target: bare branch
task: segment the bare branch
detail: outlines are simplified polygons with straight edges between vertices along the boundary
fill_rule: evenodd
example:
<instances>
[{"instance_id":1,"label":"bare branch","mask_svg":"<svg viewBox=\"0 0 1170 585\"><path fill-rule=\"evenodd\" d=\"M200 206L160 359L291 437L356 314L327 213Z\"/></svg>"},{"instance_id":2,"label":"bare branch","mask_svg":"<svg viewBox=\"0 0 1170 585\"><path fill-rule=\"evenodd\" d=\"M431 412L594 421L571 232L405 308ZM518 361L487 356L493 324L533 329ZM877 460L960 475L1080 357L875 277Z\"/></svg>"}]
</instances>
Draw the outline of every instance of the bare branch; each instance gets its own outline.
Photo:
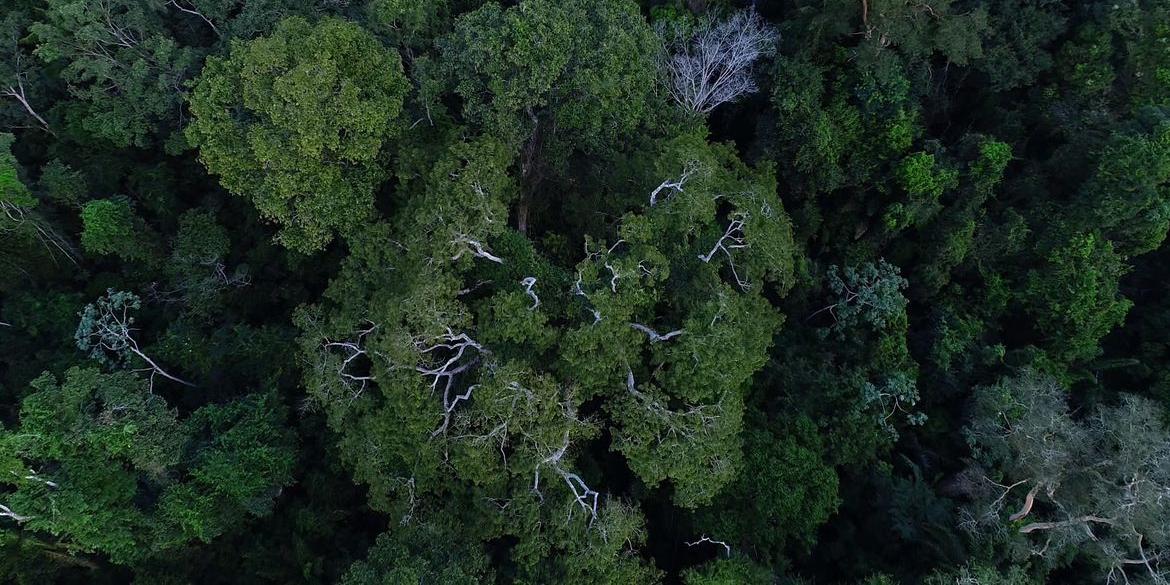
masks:
<instances>
[{"instance_id":1,"label":"bare branch","mask_svg":"<svg viewBox=\"0 0 1170 585\"><path fill-rule=\"evenodd\" d=\"M705 535L704 534L701 538L693 542L686 542L687 546L691 547L705 543L710 543L719 545L723 547L728 557L731 555L731 547L724 541L712 539Z\"/></svg>"},{"instance_id":2,"label":"bare branch","mask_svg":"<svg viewBox=\"0 0 1170 585\"><path fill-rule=\"evenodd\" d=\"M745 219L742 215L732 219L724 233L707 254L697 256L702 262L709 263L717 252L721 251L727 256L730 267L737 284L741 289L746 290L750 289L750 282L740 276L736 268L732 251L735 250L748 248L743 230L745 226Z\"/></svg>"},{"instance_id":3,"label":"bare branch","mask_svg":"<svg viewBox=\"0 0 1170 585\"><path fill-rule=\"evenodd\" d=\"M537 281L535 277L530 276L523 279L520 283L525 289L526 294L533 300L533 304L530 306L530 310L534 310L542 304L539 297L534 290L534 287Z\"/></svg>"},{"instance_id":4,"label":"bare branch","mask_svg":"<svg viewBox=\"0 0 1170 585\"><path fill-rule=\"evenodd\" d=\"M671 331L665 334L660 334L651 328L639 323L630 323L630 326L634 329L644 333L648 336L651 343L655 343L668 340L672 338L683 334L685 332L682 329Z\"/></svg>"},{"instance_id":5,"label":"bare branch","mask_svg":"<svg viewBox=\"0 0 1170 585\"><path fill-rule=\"evenodd\" d=\"M434 356L446 353L446 357L438 357L432 361L435 365L419 365L414 369L425 377L431 377L431 392L437 391L442 381L442 402L444 409L443 422L431 435L436 436L442 433L448 428L451 416L456 406L461 402L469 399L476 386L469 387L462 394L454 393L455 380L461 374L469 370L479 363L481 355L487 353L485 348L465 333L456 334L448 327L446 333L428 341L416 340L415 344L420 354Z\"/></svg>"},{"instance_id":6,"label":"bare branch","mask_svg":"<svg viewBox=\"0 0 1170 585\"><path fill-rule=\"evenodd\" d=\"M182 12L197 16L205 22L210 27L217 37L221 37L222 35L220 31L212 21L200 12L191 7L184 6L179 0L170 0L168 5L173 6Z\"/></svg>"},{"instance_id":7,"label":"bare branch","mask_svg":"<svg viewBox=\"0 0 1170 585\"><path fill-rule=\"evenodd\" d=\"M534 471L533 491L539 494L539 488L541 476L541 467L547 465L560 475L573 494L575 500L584 510L590 514L590 523L597 517L597 509L600 493L590 488L579 475L568 471L560 464L570 445L570 434L567 428L564 433L561 446L537 465Z\"/></svg>"},{"instance_id":8,"label":"bare branch","mask_svg":"<svg viewBox=\"0 0 1170 585\"><path fill-rule=\"evenodd\" d=\"M677 33L673 43L675 51L665 64L670 80L670 92L673 99L686 110L705 115L721 104L728 103L758 90L750 69L757 59L774 54L778 35L754 10L737 13L724 22L705 21L688 39Z\"/></svg>"},{"instance_id":9,"label":"bare branch","mask_svg":"<svg viewBox=\"0 0 1170 585\"><path fill-rule=\"evenodd\" d=\"M473 256L486 259L496 263L503 264L504 260L486 250L484 245L477 240L471 239L467 236L461 235L455 238L452 243L459 248L456 254L452 256L451 260L455 261L462 257L465 253L472 253Z\"/></svg>"},{"instance_id":10,"label":"bare branch","mask_svg":"<svg viewBox=\"0 0 1170 585\"><path fill-rule=\"evenodd\" d=\"M0 504L0 517L6 517L12 519L18 523L22 523L33 518L32 516L25 516L15 513L7 505Z\"/></svg>"},{"instance_id":11,"label":"bare branch","mask_svg":"<svg viewBox=\"0 0 1170 585\"><path fill-rule=\"evenodd\" d=\"M356 338L352 341L332 341L326 340L321 347L327 351L341 351L344 357L337 368L337 374L343 386L349 389L351 399L356 399L362 395L370 382L376 381L376 377L371 374L354 374L351 369L359 358L369 357L367 351L363 346L365 338L377 329L378 325L368 322L369 326L365 329L356 332Z\"/></svg>"},{"instance_id":12,"label":"bare branch","mask_svg":"<svg viewBox=\"0 0 1170 585\"><path fill-rule=\"evenodd\" d=\"M691 160L687 162L681 175L675 180L666 179L650 193L649 200L649 205L652 207L657 204L660 193L664 190L669 189L676 193L683 193L683 188L688 181L699 170L699 162Z\"/></svg>"}]
</instances>

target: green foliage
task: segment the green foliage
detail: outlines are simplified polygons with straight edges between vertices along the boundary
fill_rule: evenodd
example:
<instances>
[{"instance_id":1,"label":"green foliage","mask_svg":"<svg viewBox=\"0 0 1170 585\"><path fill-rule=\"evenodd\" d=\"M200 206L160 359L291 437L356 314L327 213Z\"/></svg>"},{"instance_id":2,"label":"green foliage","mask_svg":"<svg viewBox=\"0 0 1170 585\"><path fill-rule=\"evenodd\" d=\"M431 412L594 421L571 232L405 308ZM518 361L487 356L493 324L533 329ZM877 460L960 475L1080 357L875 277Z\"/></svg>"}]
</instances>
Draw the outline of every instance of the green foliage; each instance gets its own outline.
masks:
<instances>
[{"instance_id":1,"label":"green foliage","mask_svg":"<svg viewBox=\"0 0 1170 585\"><path fill-rule=\"evenodd\" d=\"M85 135L91 135L119 147L152 145L156 136L164 137L170 121L178 117L184 92L183 84L197 60L197 51L180 45L166 32L163 22L164 3L115 0L92 2L81 0L50 0L40 21L29 28L37 40L36 55L49 64L62 63L61 75L74 98L67 117Z\"/></svg>"},{"instance_id":2,"label":"green foliage","mask_svg":"<svg viewBox=\"0 0 1170 585\"><path fill-rule=\"evenodd\" d=\"M838 503L838 474L824 460L824 447L811 420L801 417L792 424L775 432L762 425L754 425L745 432L744 467L737 480L711 506L698 511L698 523L706 533L719 535L732 541L733 550L748 549L754 557L777 563L789 548L808 548L814 544L816 531L836 510ZM743 573L745 578L760 569L741 563L727 563L728 567L722 570L717 562L708 579L724 572ZM751 509L747 514L726 515L726 509Z\"/></svg>"},{"instance_id":3,"label":"green foliage","mask_svg":"<svg viewBox=\"0 0 1170 585\"><path fill-rule=\"evenodd\" d=\"M373 36L356 25L338 20L326 20L314 25L295 17L283 20L271 36L232 45L230 58L209 58L189 102L196 120L187 128L187 138L200 149L200 159L228 190L251 198L263 217L281 224L280 241L293 250L308 253L324 247L338 231L345 233L374 216L373 192L386 176L378 164L388 143L399 131L397 120L407 87L399 56L381 46Z\"/></svg>"},{"instance_id":4,"label":"green foliage","mask_svg":"<svg viewBox=\"0 0 1170 585\"><path fill-rule=\"evenodd\" d=\"M341 581L341 585L404 585L425 582L474 585L486 581L490 575L488 559L484 552L462 538L455 527L428 523L424 525L412 524L395 528L390 532L380 535L370 551L367 559L354 564Z\"/></svg>"},{"instance_id":5,"label":"green foliage","mask_svg":"<svg viewBox=\"0 0 1170 585\"><path fill-rule=\"evenodd\" d=\"M276 417L262 399L200 409L185 422L158 396L147 391L145 381L132 373L103 374L93 369L70 369L62 384L47 374L33 382L34 393L23 400L19 426L0 436L0 460L5 468L4 483L12 487L6 505L24 529L56 535L66 550L80 552L100 551L117 563L127 563L161 550L184 546L194 538L207 540L240 523L243 512L259 515L271 510L271 500L291 479L292 452L288 437L281 434ZM151 503L146 494L158 494L157 503Z\"/></svg>"},{"instance_id":6,"label":"green foliage","mask_svg":"<svg viewBox=\"0 0 1170 585\"><path fill-rule=\"evenodd\" d=\"M1165 518L1170 297L1163 282L1170 265L1170 5L1154 0L798 0L776 3L717 0L7 0L0 18L0 563L3 583L842 583L1163 583L1170 533ZM718 78L729 99L705 117L672 105L685 41L701 82ZM752 71L744 39L757 30L771 66Z\"/></svg>"},{"instance_id":7,"label":"green foliage","mask_svg":"<svg viewBox=\"0 0 1170 585\"><path fill-rule=\"evenodd\" d=\"M1071 360L1091 359L1099 353L1098 341L1114 327L1121 323L1133 303L1118 294L1118 281L1127 269L1109 241L1093 233L1072 235L1065 245L1052 251L1046 258L1046 267L1029 272L1024 297L1030 312L1035 316L1037 326L1055 353L1061 358Z\"/></svg>"},{"instance_id":8,"label":"green foliage","mask_svg":"<svg viewBox=\"0 0 1170 585\"><path fill-rule=\"evenodd\" d=\"M448 86L463 100L463 114L471 124L514 145L551 124L560 133L568 133L570 144L595 149L629 134L653 114L656 70L655 59L661 49L656 37L630 1L574 0L526 0L509 9L491 2L457 19L452 33L440 39L439 69Z\"/></svg>"},{"instance_id":9,"label":"green foliage","mask_svg":"<svg viewBox=\"0 0 1170 585\"><path fill-rule=\"evenodd\" d=\"M86 203L81 212L83 227L80 240L82 247L87 253L99 255L113 255L129 261L147 261L152 259L154 252L144 223L131 208L128 200L122 197L107 199L97 199Z\"/></svg>"},{"instance_id":10,"label":"green foliage","mask_svg":"<svg viewBox=\"0 0 1170 585\"><path fill-rule=\"evenodd\" d=\"M21 180L19 174L19 164L11 152L11 148L14 138L11 134L0 134L0 204L6 212L11 208L20 207L32 207L37 203L27 186Z\"/></svg>"},{"instance_id":11,"label":"green foliage","mask_svg":"<svg viewBox=\"0 0 1170 585\"><path fill-rule=\"evenodd\" d=\"M742 557L734 557L727 559L721 559L707 563L699 569L689 569L683 574L684 582L688 585L768 585L774 582L775 578L771 571Z\"/></svg>"},{"instance_id":12,"label":"green foliage","mask_svg":"<svg viewBox=\"0 0 1170 585\"><path fill-rule=\"evenodd\" d=\"M866 325L880 331L904 314L907 302L901 291L909 285L901 276L898 268L882 259L877 264L867 263L857 268L847 267L843 270L835 265L830 266L827 275L828 286L835 296L835 302L826 308L834 318L833 328L840 332L859 325Z\"/></svg>"}]
</instances>

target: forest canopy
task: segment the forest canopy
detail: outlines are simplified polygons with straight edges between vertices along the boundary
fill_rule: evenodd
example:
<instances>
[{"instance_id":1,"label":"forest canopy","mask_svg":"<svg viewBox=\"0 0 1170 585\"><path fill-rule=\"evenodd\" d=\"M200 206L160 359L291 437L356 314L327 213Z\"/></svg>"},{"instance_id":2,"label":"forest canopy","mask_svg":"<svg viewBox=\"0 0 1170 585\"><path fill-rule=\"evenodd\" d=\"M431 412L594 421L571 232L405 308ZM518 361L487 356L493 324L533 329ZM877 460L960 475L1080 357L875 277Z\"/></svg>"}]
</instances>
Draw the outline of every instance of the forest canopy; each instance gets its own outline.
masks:
<instances>
[{"instance_id":1,"label":"forest canopy","mask_svg":"<svg viewBox=\"0 0 1170 585\"><path fill-rule=\"evenodd\" d=\"M1170 26L1170 2L1142 0L5 0L0 24L0 582L22 584L432 584L891 585L1170 584Z\"/></svg>"}]
</instances>

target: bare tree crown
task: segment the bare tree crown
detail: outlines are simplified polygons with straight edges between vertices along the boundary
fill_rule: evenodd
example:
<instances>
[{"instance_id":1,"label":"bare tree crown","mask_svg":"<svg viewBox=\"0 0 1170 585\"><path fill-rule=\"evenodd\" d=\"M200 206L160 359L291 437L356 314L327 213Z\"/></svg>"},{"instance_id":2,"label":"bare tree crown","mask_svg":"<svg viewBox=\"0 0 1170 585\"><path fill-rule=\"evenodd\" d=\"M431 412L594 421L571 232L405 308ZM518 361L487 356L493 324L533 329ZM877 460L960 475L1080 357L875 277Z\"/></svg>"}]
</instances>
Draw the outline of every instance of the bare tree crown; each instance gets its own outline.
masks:
<instances>
[{"instance_id":1,"label":"bare tree crown","mask_svg":"<svg viewBox=\"0 0 1170 585\"><path fill-rule=\"evenodd\" d=\"M741 11L722 21L706 20L688 35L680 30L673 31L673 38L670 42L672 51L666 63L670 91L674 100L685 109L698 114L706 115L721 104L732 102L747 94L757 91L758 87L753 77L752 66L759 58L774 55L779 34L754 11Z\"/></svg>"}]
</instances>

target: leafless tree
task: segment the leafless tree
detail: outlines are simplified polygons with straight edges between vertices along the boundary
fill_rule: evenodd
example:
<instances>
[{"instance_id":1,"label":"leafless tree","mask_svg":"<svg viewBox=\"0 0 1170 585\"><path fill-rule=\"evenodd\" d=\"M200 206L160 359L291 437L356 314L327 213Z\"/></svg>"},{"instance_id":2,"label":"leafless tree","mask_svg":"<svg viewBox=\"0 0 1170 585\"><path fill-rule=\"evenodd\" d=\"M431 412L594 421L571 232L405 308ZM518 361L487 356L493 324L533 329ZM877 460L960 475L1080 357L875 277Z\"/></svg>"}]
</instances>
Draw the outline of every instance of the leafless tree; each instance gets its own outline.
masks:
<instances>
[{"instance_id":1,"label":"leafless tree","mask_svg":"<svg viewBox=\"0 0 1170 585\"><path fill-rule=\"evenodd\" d=\"M1119 405L1101 407L1086 417L1074 419L1067 406L1066 393L1054 379L1028 371L1021 376L977 392L977 419L968 430L981 459L997 463L1008 480L996 481L979 471L971 474L984 480L966 482L973 504L963 511L963 527L978 534L982 530L1009 526L1031 545L1032 555L1055 558L1071 551L1089 551L1100 563L1107 583L1128 583L1134 570L1149 577L1148 583L1166 584L1170 577L1170 436L1160 420L1160 407L1146 399L1124 394ZM1010 500L1018 501L1010 514L1004 514Z\"/></svg>"},{"instance_id":2,"label":"leafless tree","mask_svg":"<svg viewBox=\"0 0 1170 585\"><path fill-rule=\"evenodd\" d=\"M753 77L752 66L759 58L774 55L778 33L753 10L739 12L724 21L705 20L689 35L680 30L673 31L670 47L672 51L666 62L671 96L682 108L695 113L705 115L721 104L732 102L744 95L757 91L758 87Z\"/></svg>"}]
</instances>

